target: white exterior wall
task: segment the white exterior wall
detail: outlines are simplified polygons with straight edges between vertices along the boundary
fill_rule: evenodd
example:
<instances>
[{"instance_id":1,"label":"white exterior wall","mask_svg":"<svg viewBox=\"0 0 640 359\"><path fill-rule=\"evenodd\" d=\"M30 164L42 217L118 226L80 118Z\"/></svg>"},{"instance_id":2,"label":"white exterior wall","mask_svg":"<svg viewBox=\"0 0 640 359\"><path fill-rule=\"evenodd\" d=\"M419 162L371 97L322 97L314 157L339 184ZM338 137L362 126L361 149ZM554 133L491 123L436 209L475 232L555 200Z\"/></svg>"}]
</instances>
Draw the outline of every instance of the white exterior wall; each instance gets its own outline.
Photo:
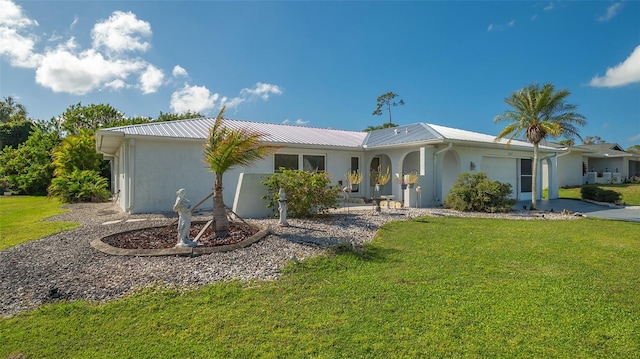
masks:
<instances>
[{"instance_id":1,"label":"white exterior wall","mask_svg":"<svg viewBox=\"0 0 640 359\"><path fill-rule=\"evenodd\" d=\"M171 212L178 188L185 188L189 199L194 204L203 199L211 193L215 177L203 160L203 141L149 138L127 139L118 152L117 180L118 202L123 210L130 213ZM326 171L334 185L341 181L346 185L346 174L351 165L351 157L359 157L361 169L365 166L363 152L348 150L305 149L289 147L280 149L276 153L323 155L326 160ZM248 168L243 167L230 170L223 176L224 202L229 207L233 206L239 177L242 172L261 173L273 173L275 158L271 155ZM199 208L206 209L212 207L212 202L202 204Z\"/></svg>"},{"instance_id":2,"label":"white exterior wall","mask_svg":"<svg viewBox=\"0 0 640 359\"><path fill-rule=\"evenodd\" d=\"M134 178L135 186L132 194L130 189L129 196L133 197L134 201L128 204L127 212L134 213L157 212L171 212L176 196L176 191L183 187L187 192L187 196L194 205L211 193L214 181L214 175L209 170L207 164L203 162L203 142L188 140L184 141L157 139L146 139L136 138L133 143L134 170L130 172ZM200 208L211 208L212 204L208 205L204 204Z\"/></svg>"},{"instance_id":3,"label":"white exterior wall","mask_svg":"<svg viewBox=\"0 0 640 359\"><path fill-rule=\"evenodd\" d=\"M558 181L558 186L562 187L569 186L581 186L583 183L583 168L582 153L570 153L567 155L560 155L557 159L558 165L558 169L562 169L557 171ZM545 183L545 189L549 185ZM544 179L546 183L546 175Z\"/></svg>"},{"instance_id":4,"label":"white exterior wall","mask_svg":"<svg viewBox=\"0 0 640 359\"><path fill-rule=\"evenodd\" d=\"M369 151L316 148L285 147L275 153L299 154L304 154L325 156L326 170L334 186L341 181L343 186L347 185L346 174L351 166L351 157L359 157L359 169L363 175L360 191L351 197L372 197L369 174L371 161L374 157L381 157L383 171L389 166L392 177L379 194L393 194L396 200L401 200L403 195L400 184L394 181L394 174L416 170L420 173L417 185L422 188L421 201L411 192L411 205L423 207L441 205L460 172L485 172L490 178L512 183L514 191L518 191L518 158L532 158L532 152L507 149L474 147L441 144L421 147L414 145L403 148L381 148ZM195 204L211 193L214 180L214 175L203 161L202 141L137 137L126 139L114 158L114 192L122 209L128 213L171 212L177 189L185 188L189 199ZM248 168L236 168L226 173L223 179L225 205L234 206L240 173L269 174L274 171L274 156L269 156ZM262 188L251 189L242 188L256 194L256 200L250 205L267 206L261 199ZM211 201L200 206L203 210L212 207ZM259 186L254 179L249 186Z\"/></svg>"}]
</instances>

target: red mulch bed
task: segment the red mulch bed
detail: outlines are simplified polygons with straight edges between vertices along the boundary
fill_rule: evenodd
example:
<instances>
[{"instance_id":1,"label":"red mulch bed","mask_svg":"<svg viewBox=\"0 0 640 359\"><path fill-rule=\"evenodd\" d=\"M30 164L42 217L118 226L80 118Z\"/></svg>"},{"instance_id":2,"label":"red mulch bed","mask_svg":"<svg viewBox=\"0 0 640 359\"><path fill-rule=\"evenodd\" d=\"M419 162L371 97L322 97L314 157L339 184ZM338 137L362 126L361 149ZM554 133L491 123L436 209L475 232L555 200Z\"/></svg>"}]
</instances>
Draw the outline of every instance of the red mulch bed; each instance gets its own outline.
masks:
<instances>
[{"instance_id":1,"label":"red mulch bed","mask_svg":"<svg viewBox=\"0 0 640 359\"><path fill-rule=\"evenodd\" d=\"M126 249L158 249L171 248L176 245L178 236L177 229L177 223L169 226L147 228L118 233L110 235L102 239L103 242L114 247ZM222 238L215 238L215 234L212 225L207 229L198 241L199 246L211 247L238 243L245 239L250 237L258 232L259 230L241 223L230 223L229 236ZM206 222L195 222L191 225L189 239L194 240L200 231L206 224Z\"/></svg>"}]
</instances>

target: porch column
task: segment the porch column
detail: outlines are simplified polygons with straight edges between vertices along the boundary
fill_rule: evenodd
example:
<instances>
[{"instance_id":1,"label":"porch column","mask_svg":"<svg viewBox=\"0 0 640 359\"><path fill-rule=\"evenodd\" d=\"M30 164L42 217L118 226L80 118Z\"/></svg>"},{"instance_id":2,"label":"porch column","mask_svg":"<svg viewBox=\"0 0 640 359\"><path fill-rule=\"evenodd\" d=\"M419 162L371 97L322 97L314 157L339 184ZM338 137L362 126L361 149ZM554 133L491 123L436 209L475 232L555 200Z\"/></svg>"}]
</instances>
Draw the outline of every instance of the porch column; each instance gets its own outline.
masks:
<instances>
[{"instance_id":1,"label":"porch column","mask_svg":"<svg viewBox=\"0 0 640 359\"><path fill-rule=\"evenodd\" d=\"M547 159L548 177L548 199L555 199L559 198L558 178L557 173L558 173L557 168L557 155ZM539 193L541 197L541 192L539 192Z\"/></svg>"}]
</instances>

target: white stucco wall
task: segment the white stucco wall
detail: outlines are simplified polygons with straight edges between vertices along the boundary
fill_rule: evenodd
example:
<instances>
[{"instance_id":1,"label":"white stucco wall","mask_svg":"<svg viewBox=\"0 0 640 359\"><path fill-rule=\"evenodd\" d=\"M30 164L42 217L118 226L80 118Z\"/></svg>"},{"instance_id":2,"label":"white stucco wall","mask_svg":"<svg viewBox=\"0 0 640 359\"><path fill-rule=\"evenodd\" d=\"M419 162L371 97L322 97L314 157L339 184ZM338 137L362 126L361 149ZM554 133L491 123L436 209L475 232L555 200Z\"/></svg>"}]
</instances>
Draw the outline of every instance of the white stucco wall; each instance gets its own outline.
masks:
<instances>
[{"instance_id":1,"label":"white stucco wall","mask_svg":"<svg viewBox=\"0 0 640 359\"><path fill-rule=\"evenodd\" d=\"M558 166L558 184L560 187L571 186L580 186L583 182L583 170L582 153L570 153L567 155L559 156L557 160ZM545 178L545 188L547 188L546 177Z\"/></svg>"},{"instance_id":2,"label":"white stucco wall","mask_svg":"<svg viewBox=\"0 0 640 359\"><path fill-rule=\"evenodd\" d=\"M117 178L118 202L121 208L129 213L171 212L176 191L181 188L186 188L188 198L195 204L211 193L215 177L209 170L208 165L203 162L202 141L152 138L137 138L126 140L118 153L118 169ZM346 150L309 149L288 147L277 150L277 153L323 155L326 159L326 170L333 184L337 184L341 180L346 185L346 174L351 166L351 156L360 158L361 172L364 166L364 154L358 151ZM263 173L273 173L275 158L271 155L248 168L243 167L235 168L225 173L223 180L225 205L229 207L233 206L240 174L244 172ZM206 202L198 208L206 209L212 207L212 202Z\"/></svg>"},{"instance_id":3,"label":"white stucco wall","mask_svg":"<svg viewBox=\"0 0 640 359\"><path fill-rule=\"evenodd\" d=\"M187 196L194 205L211 193L214 181L214 175L209 170L207 164L202 161L202 142L185 140L143 139L137 138L134 142L133 150L135 161L135 168L133 173L135 185L133 196L134 200L129 211L133 213L160 212L171 212L176 196L176 191L183 187L187 192ZM199 208L212 208L212 204L204 204Z\"/></svg>"},{"instance_id":4,"label":"white stucco wall","mask_svg":"<svg viewBox=\"0 0 640 359\"><path fill-rule=\"evenodd\" d=\"M351 157L359 157L359 169L364 176L359 192L350 196L370 198L372 194L369 175L371 160L375 157L381 157L383 171L389 166L392 178L379 194L393 194L397 200L401 200L403 195L400 185L392 179L394 174L416 170L420 172L418 184L422 189L421 202L415 201L415 207L440 206L460 172L486 172L489 177L514 184L517 180L517 159L533 157L530 151L517 151L508 148L470 147L463 144L457 144L450 147L446 144L421 146L413 144L402 148L381 148L374 150L333 149L289 147L278 149L276 153L319 155L326 156L326 169L333 185L342 181L343 186L347 185L346 174L351 167ZM195 204L211 193L214 180L214 175L203 161L202 141L193 140L165 139L139 137L126 139L114 158L114 183L119 205L126 211L132 213L161 212L171 212L176 192L179 188L185 188L189 199ZM226 173L223 179L225 204L231 208L234 204L240 173L274 173L274 156L269 156L248 168L235 168ZM207 202L199 208L211 208L213 202ZM498 158L492 162L486 162L484 158ZM258 186L255 180L250 186ZM471 170L471 161L476 168ZM255 193L262 193L257 188ZM516 183L514 191L518 188Z\"/></svg>"}]
</instances>

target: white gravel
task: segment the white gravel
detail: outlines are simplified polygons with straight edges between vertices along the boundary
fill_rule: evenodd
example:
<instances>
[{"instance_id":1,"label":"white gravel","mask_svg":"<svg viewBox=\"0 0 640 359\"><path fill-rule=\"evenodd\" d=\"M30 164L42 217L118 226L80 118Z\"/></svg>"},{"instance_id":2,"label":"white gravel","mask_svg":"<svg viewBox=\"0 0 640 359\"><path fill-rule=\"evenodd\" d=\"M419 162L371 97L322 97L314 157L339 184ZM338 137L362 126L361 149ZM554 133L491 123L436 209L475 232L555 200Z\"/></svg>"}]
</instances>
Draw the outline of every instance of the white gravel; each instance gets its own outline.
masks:
<instances>
[{"instance_id":1,"label":"white gravel","mask_svg":"<svg viewBox=\"0 0 640 359\"><path fill-rule=\"evenodd\" d=\"M180 287L189 287L227 280L272 280L279 277L281 269L292 259L301 259L322 254L328 246L346 242L358 247L372 239L380 225L390 221L425 215L443 215L524 219L540 219L543 215L534 213L491 214L463 213L442 209L425 209L383 210L381 214L374 213L371 206L337 210L331 217L319 220L307 220L287 219L291 227L278 227L276 219L249 220L248 222L270 226L273 234L246 248L196 257L141 257L111 256L98 251L90 246L90 241L114 233L156 225L170 224L175 218L174 213L160 214L126 215L111 203L95 204L77 204L66 206L71 210L48 220L81 222L81 226L77 229L39 239L0 251L0 302L1 314L6 317L25 310L29 310L51 301L84 299L98 301L106 301L121 297L143 287L159 284ZM543 219L568 219L577 217L558 213L546 213ZM210 218L202 215L193 219L197 220Z\"/></svg>"}]
</instances>

